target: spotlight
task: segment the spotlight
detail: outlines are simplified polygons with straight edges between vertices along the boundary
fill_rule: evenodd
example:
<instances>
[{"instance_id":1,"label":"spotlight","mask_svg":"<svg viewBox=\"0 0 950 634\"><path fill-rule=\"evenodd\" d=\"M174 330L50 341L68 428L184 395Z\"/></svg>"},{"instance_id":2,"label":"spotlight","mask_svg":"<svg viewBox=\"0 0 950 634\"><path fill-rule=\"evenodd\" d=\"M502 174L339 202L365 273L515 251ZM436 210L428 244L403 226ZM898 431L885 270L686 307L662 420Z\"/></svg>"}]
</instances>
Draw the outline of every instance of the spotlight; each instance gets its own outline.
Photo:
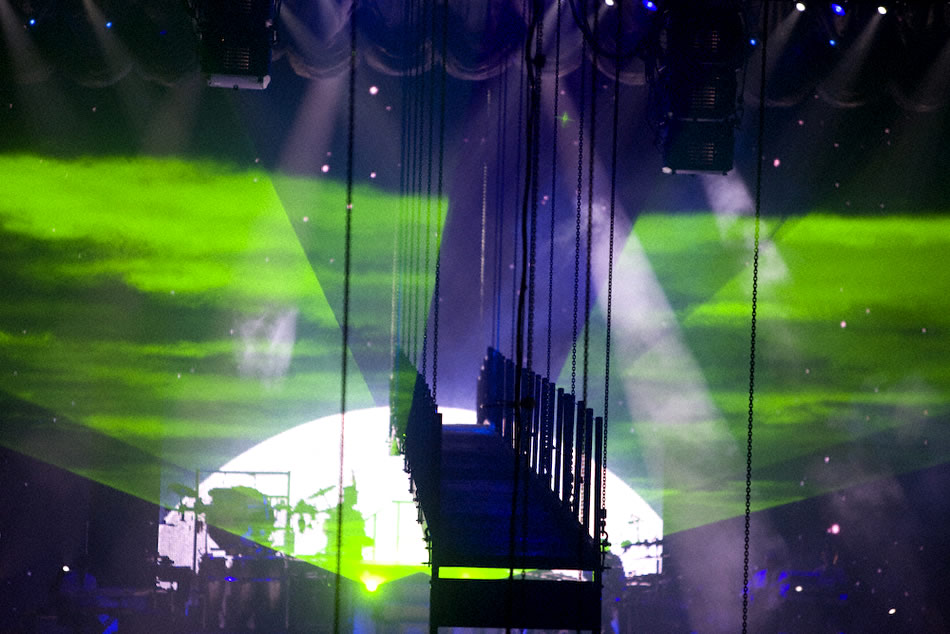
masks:
<instances>
[{"instance_id":1,"label":"spotlight","mask_svg":"<svg viewBox=\"0 0 950 634\"><path fill-rule=\"evenodd\" d=\"M757 45L757 39L755 38L750 38L749 43L753 47Z\"/></svg>"},{"instance_id":2,"label":"spotlight","mask_svg":"<svg viewBox=\"0 0 950 634\"><path fill-rule=\"evenodd\" d=\"M606 6L611 6L611 7L615 5L615 0L604 0Z\"/></svg>"},{"instance_id":3,"label":"spotlight","mask_svg":"<svg viewBox=\"0 0 950 634\"><path fill-rule=\"evenodd\" d=\"M834 39L829 39L829 44L831 47L835 47L837 45L837 41Z\"/></svg>"},{"instance_id":4,"label":"spotlight","mask_svg":"<svg viewBox=\"0 0 950 634\"><path fill-rule=\"evenodd\" d=\"M879 5L881 6L878 6L877 10L880 15L885 15L887 12L887 8L883 5Z\"/></svg>"},{"instance_id":5,"label":"spotlight","mask_svg":"<svg viewBox=\"0 0 950 634\"><path fill-rule=\"evenodd\" d=\"M30 26L34 26L36 23L36 19L34 18L30 18L28 22L28 23Z\"/></svg>"},{"instance_id":6,"label":"spotlight","mask_svg":"<svg viewBox=\"0 0 950 634\"><path fill-rule=\"evenodd\" d=\"M657 11L657 7L656 3L651 0L642 0L641 4L645 8L650 11Z\"/></svg>"},{"instance_id":7,"label":"spotlight","mask_svg":"<svg viewBox=\"0 0 950 634\"><path fill-rule=\"evenodd\" d=\"M799 12L804 12L806 9L806 5L802 2L797 2L795 6L796 10Z\"/></svg>"},{"instance_id":8,"label":"spotlight","mask_svg":"<svg viewBox=\"0 0 950 634\"><path fill-rule=\"evenodd\" d=\"M844 6L841 4L835 3L831 3L831 9L834 14L838 16L844 16L846 13Z\"/></svg>"},{"instance_id":9,"label":"spotlight","mask_svg":"<svg viewBox=\"0 0 950 634\"><path fill-rule=\"evenodd\" d=\"M105 28L110 29L112 28L113 24L111 21L107 21L105 24Z\"/></svg>"}]
</instances>

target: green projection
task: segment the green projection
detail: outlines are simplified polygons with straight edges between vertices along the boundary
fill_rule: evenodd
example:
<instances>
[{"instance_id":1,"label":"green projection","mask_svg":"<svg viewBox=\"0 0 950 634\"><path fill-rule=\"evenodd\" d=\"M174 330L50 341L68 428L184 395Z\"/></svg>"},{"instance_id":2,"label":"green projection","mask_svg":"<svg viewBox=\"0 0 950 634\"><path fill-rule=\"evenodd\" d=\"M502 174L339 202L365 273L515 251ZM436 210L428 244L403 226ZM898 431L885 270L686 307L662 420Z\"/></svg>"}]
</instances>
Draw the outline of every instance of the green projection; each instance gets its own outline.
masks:
<instances>
[{"instance_id":1,"label":"green projection","mask_svg":"<svg viewBox=\"0 0 950 634\"><path fill-rule=\"evenodd\" d=\"M269 437L339 410L344 209L342 184L203 162L144 157L69 159L0 155L0 246L3 298L0 308L0 441L6 446L152 501L165 498L157 483L190 482L195 469L215 469ZM938 215L845 217L818 213L764 222L758 301L754 507L765 508L949 460L950 358L950 271L943 262L950 249L950 220ZM618 261L612 336L610 467L659 510L670 533L738 515L742 512L751 290L751 219L711 215L648 213L640 215ZM425 271L421 255L427 216L426 201L401 200L361 185L354 192L349 409L388 405L394 240L415 241L415 260L398 259L404 318L421 323L427 315L439 242L436 218L429 217L433 268ZM419 567L376 569L361 560L366 528L344 524L356 536L344 566L369 587ZM591 318L590 403L602 404L604 315L600 304Z\"/></svg>"},{"instance_id":2,"label":"green projection","mask_svg":"<svg viewBox=\"0 0 950 634\"><path fill-rule=\"evenodd\" d=\"M758 293L753 504L756 509L787 503L846 486L950 461L946 421L950 408L950 342L945 335L950 325L950 271L944 263L950 248L950 219L940 216L839 217L819 213L763 223ZM667 215L658 213L641 215L619 261L647 266L651 275L614 278L639 287L628 290L629 305L614 305L613 342L621 352L613 358L611 395L620 394L620 407L611 410L610 465L663 513L667 533L742 514L749 391L749 353L751 302L751 219L719 218L710 214ZM603 311L595 315L591 368L603 368ZM631 332L624 319L629 312L645 315L636 325L648 335ZM649 293L650 279L663 293Z\"/></svg>"},{"instance_id":3,"label":"green projection","mask_svg":"<svg viewBox=\"0 0 950 634\"><path fill-rule=\"evenodd\" d=\"M5 367L0 384L4 399L18 407L20 426L5 426L3 444L151 500L158 500L157 490L140 490L139 470L150 455L169 468L212 468L279 431L339 410L339 323L268 175L260 170L242 170L218 164L146 158L94 158L71 160L9 155L0 157L0 229L2 233L4 302L0 306L0 362ZM321 182L322 198L311 202L309 214L327 224L341 214L342 186ZM115 448L94 465L87 456L58 441L86 433ZM351 407L365 407L373 402L358 372L353 372L348 390ZM376 195L382 218L395 202ZM342 239L339 231L322 236L324 240Z\"/></svg>"}]
</instances>

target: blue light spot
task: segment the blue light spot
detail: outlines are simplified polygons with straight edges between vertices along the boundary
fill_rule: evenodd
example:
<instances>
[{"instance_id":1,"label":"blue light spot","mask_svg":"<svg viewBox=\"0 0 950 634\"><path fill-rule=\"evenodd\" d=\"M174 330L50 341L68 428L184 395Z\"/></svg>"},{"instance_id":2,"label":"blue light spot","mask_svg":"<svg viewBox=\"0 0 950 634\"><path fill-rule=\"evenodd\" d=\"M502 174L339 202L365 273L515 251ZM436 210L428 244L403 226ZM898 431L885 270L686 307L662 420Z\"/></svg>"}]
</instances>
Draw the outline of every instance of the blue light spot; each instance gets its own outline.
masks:
<instances>
[{"instance_id":1,"label":"blue light spot","mask_svg":"<svg viewBox=\"0 0 950 634\"><path fill-rule=\"evenodd\" d=\"M647 10L652 11L656 11L657 9L657 5L651 0L642 0L642 4Z\"/></svg>"},{"instance_id":2,"label":"blue light spot","mask_svg":"<svg viewBox=\"0 0 950 634\"><path fill-rule=\"evenodd\" d=\"M843 5L836 3L832 3L831 8L834 14L838 16L844 16L846 12Z\"/></svg>"},{"instance_id":3,"label":"blue light spot","mask_svg":"<svg viewBox=\"0 0 950 634\"><path fill-rule=\"evenodd\" d=\"M749 42L752 47L753 45L753 47L757 45L757 39L755 38L750 38Z\"/></svg>"},{"instance_id":4,"label":"blue light spot","mask_svg":"<svg viewBox=\"0 0 950 634\"><path fill-rule=\"evenodd\" d=\"M33 26L34 25L36 24L36 20L34 18L30 18L29 21L29 25Z\"/></svg>"},{"instance_id":5,"label":"blue light spot","mask_svg":"<svg viewBox=\"0 0 950 634\"><path fill-rule=\"evenodd\" d=\"M829 45L833 47L834 47L837 45L837 41L834 39L829 39Z\"/></svg>"},{"instance_id":6,"label":"blue light spot","mask_svg":"<svg viewBox=\"0 0 950 634\"><path fill-rule=\"evenodd\" d=\"M166 29L163 29L158 33L163 36L168 34Z\"/></svg>"},{"instance_id":7,"label":"blue light spot","mask_svg":"<svg viewBox=\"0 0 950 634\"><path fill-rule=\"evenodd\" d=\"M111 29L113 24L111 21L109 21L105 23L105 27L108 29Z\"/></svg>"},{"instance_id":8,"label":"blue light spot","mask_svg":"<svg viewBox=\"0 0 950 634\"><path fill-rule=\"evenodd\" d=\"M232 576L229 576L225 577L226 581L231 582L237 581L236 580L236 578Z\"/></svg>"},{"instance_id":9,"label":"blue light spot","mask_svg":"<svg viewBox=\"0 0 950 634\"><path fill-rule=\"evenodd\" d=\"M839 594L839 599L843 601L847 600L848 596L848 594L846 593L843 593Z\"/></svg>"}]
</instances>

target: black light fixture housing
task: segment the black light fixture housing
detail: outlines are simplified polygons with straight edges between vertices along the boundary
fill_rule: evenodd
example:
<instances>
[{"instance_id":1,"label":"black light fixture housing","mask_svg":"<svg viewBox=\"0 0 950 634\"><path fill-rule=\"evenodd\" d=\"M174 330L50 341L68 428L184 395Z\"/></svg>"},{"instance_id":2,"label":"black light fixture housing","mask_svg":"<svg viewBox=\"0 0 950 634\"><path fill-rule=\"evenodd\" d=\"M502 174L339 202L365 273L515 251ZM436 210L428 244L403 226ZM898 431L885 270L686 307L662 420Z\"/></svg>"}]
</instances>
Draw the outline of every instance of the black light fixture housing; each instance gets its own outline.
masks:
<instances>
[{"instance_id":1,"label":"black light fixture housing","mask_svg":"<svg viewBox=\"0 0 950 634\"><path fill-rule=\"evenodd\" d=\"M280 3L275 0L193 0L192 8L199 38L199 59L201 68L210 86L240 89L265 89L270 81L269 73L272 49L277 37L275 25Z\"/></svg>"},{"instance_id":2,"label":"black light fixture housing","mask_svg":"<svg viewBox=\"0 0 950 634\"><path fill-rule=\"evenodd\" d=\"M665 31L665 45L657 48L663 51L663 59L659 60L656 85L662 101L659 124L662 136L663 173L728 172L733 168L734 148L734 131L738 118L738 72L744 62L747 41L742 11L736 2L723 1L700 3L678 2L669 6Z\"/></svg>"}]
</instances>

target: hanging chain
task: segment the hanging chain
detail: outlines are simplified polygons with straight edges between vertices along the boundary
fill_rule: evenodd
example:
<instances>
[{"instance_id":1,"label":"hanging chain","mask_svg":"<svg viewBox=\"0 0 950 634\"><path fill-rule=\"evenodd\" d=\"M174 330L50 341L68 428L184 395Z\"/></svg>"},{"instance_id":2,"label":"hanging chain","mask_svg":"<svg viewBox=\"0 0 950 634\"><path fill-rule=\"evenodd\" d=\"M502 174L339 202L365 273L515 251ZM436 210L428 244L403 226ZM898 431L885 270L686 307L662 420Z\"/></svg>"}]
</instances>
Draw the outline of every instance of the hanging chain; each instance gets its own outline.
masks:
<instances>
[{"instance_id":1,"label":"hanging chain","mask_svg":"<svg viewBox=\"0 0 950 634\"><path fill-rule=\"evenodd\" d=\"M432 187L433 155L434 121L434 106L435 84L434 79L429 82L428 99L428 152L426 186L425 239L423 286L422 298L424 309L422 318L423 330L423 338L421 372L424 379L427 375L429 328L428 329L429 304L430 298L429 291L431 235ZM434 43L435 35L435 10L429 9L429 25L431 38ZM430 72L434 72L435 62L435 51L434 45L429 47L429 66Z\"/></svg>"},{"instance_id":2,"label":"hanging chain","mask_svg":"<svg viewBox=\"0 0 950 634\"><path fill-rule=\"evenodd\" d=\"M552 152L550 212L549 259L548 282L547 326L546 365L545 376L551 378L552 319L553 307L554 263L557 180L558 140L558 126L560 57L561 35L562 0L557 0L554 88L554 116L552 142Z\"/></svg>"},{"instance_id":3,"label":"hanging chain","mask_svg":"<svg viewBox=\"0 0 950 634\"><path fill-rule=\"evenodd\" d=\"M587 42L585 38L582 42L581 55L581 75L580 80L581 92L579 100L577 177L576 198L574 270L573 301L572 339L571 360L571 395L576 397L577 351L579 292L579 283L581 240L582 196L583 188L583 134L584 126L586 91L586 70Z\"/></svg>"},{"instance_id":4,"label":"hanging chain","mask_svg":"<svg viewBox=\"0 0 950 634\"><path fill-rule=\"evenodd\" d=\"M759 248L763 164L764 156L763 152L765 120L765 97L768 37L769 30L768 11L768 0L763 0L762 18L763 30L759 95L758 126L756 147L757 159L755 204L753 273L750 339L749 376L749 394L746 461L743 567L742 634L748 633L749 575L751 508L754 406L755 366Z\"/></svg>"},{"instance_id":5,"label":"hanging chain","mask_svg":"<svg viewBox=\"0 0 950 634\"><path fill-rule=\"evenodd\" d=\"M584 312L583 371L582 396L586 403L588 399L589 342L590 338L592 267L593 235L592 227L593 219L594 176L595 158L597 83L597 64L598 58L597 47L592 47L590 108L590 140L588 154L588 197L586 239L585 298ZM595 39L598 34L599 26L599 7L595 1L594 16L594 33Z\"/></svg>"},{"instance_id":6,"label":"hanging chain","mask_svg":"<svg viewBox=\"0 0 950 634\"><path fill-rule=\"evenodd\" d=\"M436 263L434 297L434 318L433 372L432 394L433 402L437 402L438 386L438 367L440 308L441 297L440 293L441 275L441 249L443 225L444 169L445 128L447 69L448 9L448 0L443 0L443 11L441 55L440 98L439 144L437 198L437 234L439 238L436 256Z\"/></svg>"},{"instance_id":7,"label":"hanging chain","mask_svg":"<svg viewBox=\"0 0 950 634\"><path fill-rule=\"evenodd\" d=\"M350 53L348 99L348 127L347 144L344 255L343 312L342 337L340 431L338 487L338 502L335 569L336 575L334 590L334 634L339 634L341 622L341 579L344 500L344 473L345 417L347 405L347 383L349 340L349 323L353 194L353 165L355 130L355 96L357 52L357 39L356 14L354 10L350 16Z\"/></svg>"},{"instance_id":8,"label":"hanging chain","mask_svg":"<svg viewBox=\"0 0 950 634\"><path fill-rule=\"evenodd\" d=\"M609 548L609 536L606 529L606 495L609 418L609 402L612 318L612 298L615 238L616 182L618 155L619 107L620 95L620 60L615 60L612 133L609 238L605 349L604 409L603 418L603 442L601 470L602 474L601 504L603 525L600 527L603 549ZM617 36L618 48L621 39L622 3L617 5Z\"/></svg>"},{"instance_id":9,"label":"hanging chain","mask_svg":"<svg viewBox=\"0 0 950 634\"><path fill-rule=\"evenodd\" d=\"M533 369L533 355L535 304L535 284L537 229L539 180L540 146L540 108L542 81L542 72L544 60L543 53L543 10L538 6L535 20L537 24L536 29L535 54L532 58L534 80L531 84L531 118L529 122L530 132L533 137L530 175L531 181L531 212L528 292L529 292L527 360L527 369Z\"/></svg>"},{"instance_id":10,"label":"hanging chain","mask_svg":"<svg viewBox=\"0 0 950 634\"><path fill-rule=\"evenodd\" d=\"M516 163L514 172L516 176L516 182L515 189L516 193L520 192L522 187L521 176L521 154L524 111L524 99L528 88L525 78L525 55L521 55L519 69L519 91L517 129L518 133L516 145ZM516 334L516 316L518 299L517 295L518 289L517 278L518 268L516 264L517 260L520 224L516 213L514 225L512 248L511 285L511 358L514 358L517 349ZM522 15L528 15L528 0L522 0ZM520 196L516 201L515 209L520 209L524 196Z\"/></svg>"}]
</instances>

